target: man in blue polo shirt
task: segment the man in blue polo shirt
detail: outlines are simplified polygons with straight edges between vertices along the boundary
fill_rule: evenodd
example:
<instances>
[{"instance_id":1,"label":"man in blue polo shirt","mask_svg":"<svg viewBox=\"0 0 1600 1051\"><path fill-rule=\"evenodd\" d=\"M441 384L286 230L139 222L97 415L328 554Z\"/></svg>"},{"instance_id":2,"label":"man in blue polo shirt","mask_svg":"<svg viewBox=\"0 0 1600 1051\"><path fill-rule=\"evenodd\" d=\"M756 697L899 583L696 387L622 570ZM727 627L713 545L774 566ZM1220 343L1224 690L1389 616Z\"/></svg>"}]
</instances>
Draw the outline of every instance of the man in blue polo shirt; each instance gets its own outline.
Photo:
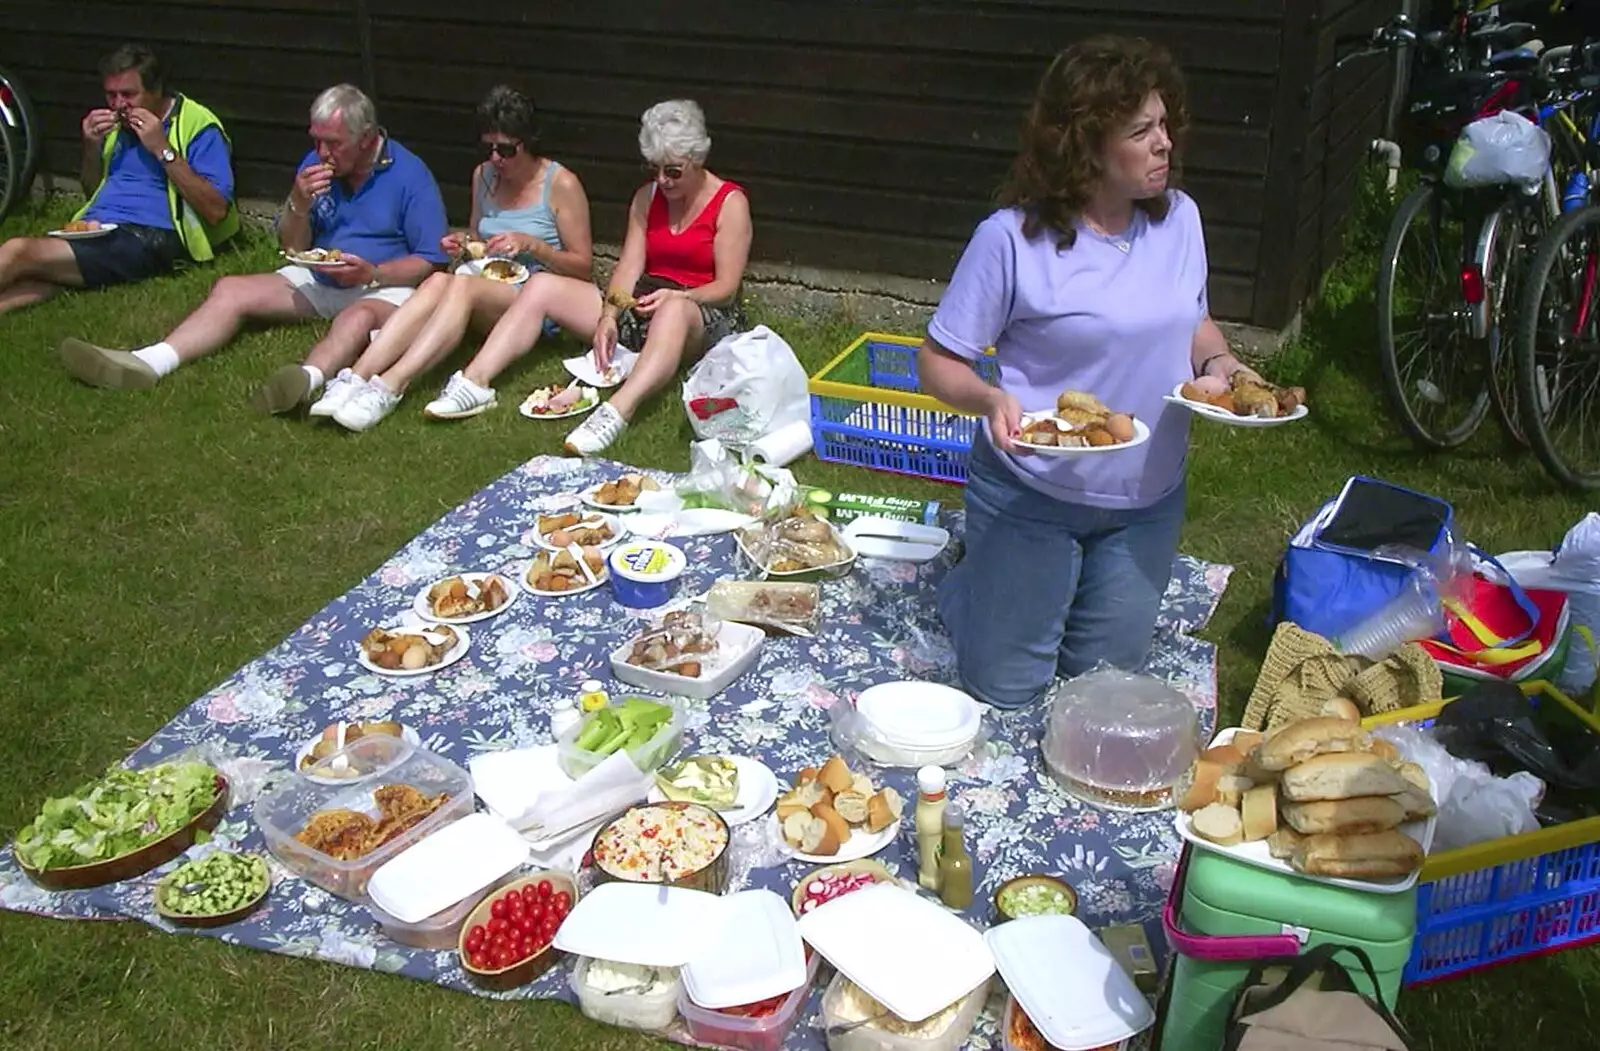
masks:
<instances>
[{"instance_id":1,"label":"man in blue polo shirt","mask_svg":"<svg viewBox=\"0 0 1600 1051\"><path fill-rule=\"evenodd\" d=\"M169 95L159 60L148 48L129 43L108 54L99 67L107 107L91 110L80 123L83 142L82 183L90 199L61 237L17 237L0 244L0 313L40 302L67 288L96 288L135 281L166 272L180 259L206 261L238 228L230 145L221 121L200 103L176 93Z\"/></svg>"},{"instance_id":2,"label":"man in blue polo shirt","mask_svg":"<svg viewBox=\"0 0 1600 1051\"><path fill-rule=\"evenodd\" d=\"M270 274L220 278L205 303L160 342L132 352L104 349L74 338L61 343L63 364L78 378L97 387L146 389L182 364L203 356L231 341L245 322L284 323L318 317L334 321L303 364L282 367L251 395L252 404L263 411L284 412L306 403L323 385L324 378L351 364L379 326L445 258L439 243L447 231L446 214L437 184L424 162L380 129L372 101L355 86L343 84L325 90L312 105L310 133L316 147L303 160L277 222L281 246L293 262Z\"/></svg>"}]
</instances>

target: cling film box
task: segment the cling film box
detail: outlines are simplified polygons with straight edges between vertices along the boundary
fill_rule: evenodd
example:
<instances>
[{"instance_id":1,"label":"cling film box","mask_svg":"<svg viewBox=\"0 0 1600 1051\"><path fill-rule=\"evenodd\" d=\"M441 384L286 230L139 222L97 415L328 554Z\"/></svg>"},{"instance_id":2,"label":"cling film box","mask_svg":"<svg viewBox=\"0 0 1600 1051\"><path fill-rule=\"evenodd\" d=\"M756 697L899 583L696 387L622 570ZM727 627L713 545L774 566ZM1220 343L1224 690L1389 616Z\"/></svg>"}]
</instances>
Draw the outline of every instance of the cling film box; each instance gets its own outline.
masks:
<instances>
[{"instance_id":1,"label":"cling film box","mask_svg":"<svg viewBox=\"0 0 1600 1051\"><path fill-rule=\"evenodd\" d=\"M942 505L937 500L921 500L892 496L837 492L817 488L807 491L806 504L820 511L833 522L842 524L856 518L870 515L929 525L935 525Z\"/></svg>"}]
</instances>

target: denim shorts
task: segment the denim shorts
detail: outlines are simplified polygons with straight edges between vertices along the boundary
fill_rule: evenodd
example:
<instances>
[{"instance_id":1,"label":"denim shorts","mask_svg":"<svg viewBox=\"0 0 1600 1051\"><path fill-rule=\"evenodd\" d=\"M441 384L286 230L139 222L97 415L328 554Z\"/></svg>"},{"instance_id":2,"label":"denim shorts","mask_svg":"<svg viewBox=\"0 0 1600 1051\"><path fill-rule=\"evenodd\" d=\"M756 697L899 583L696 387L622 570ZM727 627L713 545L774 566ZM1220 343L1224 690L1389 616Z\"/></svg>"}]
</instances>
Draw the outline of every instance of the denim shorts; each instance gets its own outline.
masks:
<instances>
[{"instance_id":1,"label":"denim shorts","mask_svg":"<svg viewBox=\"0 0 1600 1051\"><path fill-rule=\"evenodd\" d=\"M103 236L69 242L85 288L91 289L134 282L170 272L178 259L186 256L177 232L166 228L120 223L115 230Z\"/></svg>"},{"instance_id":2,"label":"denim shorts","mask_svg":"<svg viewBox=\"0 0 1600 1051\"><path fill-rule=\"evenodd\" d=\"M963 556L939 587L939 611L953 642L962 687L978 699L1002 708L1018 708L1044 698L1056 679L1084 673L1102 662L1131 671L1140 669L1149 655L1157 612L1169 580L1183 522L1186 492L1183 484L1147 508L1110 510L1061 501L1026 486L998 457L981 431L973 445L965 494L966 524Z\"/></svg>"}]
</instances>

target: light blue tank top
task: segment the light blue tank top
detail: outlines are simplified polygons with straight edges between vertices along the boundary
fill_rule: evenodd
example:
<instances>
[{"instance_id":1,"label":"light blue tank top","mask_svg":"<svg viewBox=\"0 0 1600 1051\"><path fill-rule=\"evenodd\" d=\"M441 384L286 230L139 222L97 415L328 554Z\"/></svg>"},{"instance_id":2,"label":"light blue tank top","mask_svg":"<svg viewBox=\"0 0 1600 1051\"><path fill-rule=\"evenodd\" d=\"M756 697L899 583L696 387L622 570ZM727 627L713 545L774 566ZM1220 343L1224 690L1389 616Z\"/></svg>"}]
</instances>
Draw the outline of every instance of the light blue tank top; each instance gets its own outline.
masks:
<instances>
[{"instance_id":1,"label":"light blue tank top","mask_svg":"<svg viewBox=\"0 0 1600 1051\"><path fill-rule=\"evenodd\" d=\"M549 203L552 179L561 166L552 160L548 163L539 202L520 208L505 208L496 203L491 192L492 169L486 166L476 188L476 194L480 215L478 235L485 240L499 233L524 233L534 236L558 249L564 248L556 222L555 214ZM520 261L534 269L538 264L529 256L518 256Z\"/></svg>"}]
</instances>

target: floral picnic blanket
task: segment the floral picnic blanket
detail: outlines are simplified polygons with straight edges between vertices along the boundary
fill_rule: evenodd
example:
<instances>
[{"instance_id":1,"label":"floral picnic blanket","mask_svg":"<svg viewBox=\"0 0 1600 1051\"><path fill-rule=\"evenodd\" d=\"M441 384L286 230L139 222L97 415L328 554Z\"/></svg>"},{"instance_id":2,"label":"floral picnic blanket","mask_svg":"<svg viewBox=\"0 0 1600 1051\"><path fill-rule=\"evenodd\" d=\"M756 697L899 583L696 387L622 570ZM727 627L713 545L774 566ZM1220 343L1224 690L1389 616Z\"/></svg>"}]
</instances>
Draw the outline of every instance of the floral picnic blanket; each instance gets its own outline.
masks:
<instances>
[{"instance_id":1,"label":"floral picnic blanket","mask_svg":"<svg viewBox=\"0 0 1600 1051\"><path fill-rule=\"evenodd\" d=\"M358 641L374 625L392 622L428 583L452 573L510 567L535 554L531 530L536 512L575 508L580 490L634 468L603 461L539 457L508 473L453 510L271 650L192 703L134 753L130 764L143 765L204 744L269 761L289 776L297 749L337 719L399 719L418 731L425 747L464 767L475 753L547 742L551 699L575 696L584 679L609 679L608 653L637 632L640 622L615 602L608 587L560 599L525 595L503 614L472 625L467 656L432 675L402 679L377 677L354 660ZM953 682L952 653L936 612L934 592L953 555L919 565L862 560L845 577L824 583L822 629L814 639L775 637L764 641L757 663L720 696L691 703L684 752L743 754L762 759L782 780L832 754L826 709L874 684L909 678ZM979 886L967 918L984 927L995 887L1015 875L1045 871L1065 877L1080 894L1079 916L1091 926L1144 922L1153 949L1164 951L1158 919L1180 847L1169 813L1132 816L1076 803L1045 774L1039 750L1044 711L989 714L990 738L951 773L950 796L964 807ZM239 924L198 934L285 955L310 957L412 977L480 995L571 999L566 964L508 995L485 993L466 979L453 952L410 949L385 938L364 908L327 894L274 863L274 887L265 905ZM1208 621L1231 569L1179 555L1163 602L1150 670L1193 699L1209 732L1216 702L1215 647L1190 635ZM171 931L151 910L154 882L179 861L139 879L81 892L46 893L21 874L8 847L0 855L0 908L62 918L135 919ZM678 593L697 594L734 569L734 541L724 535L680 541L689 562ZM215 830L214 845L260 850L265 845L247 806L236 806ZM740 874L745 885L767 887L786 897L811 866L792 861ZM790 1051L823 1048L818 986L784 1045ZM909 820L877 860L914 881L917 856ZM1003 996L996 990L967 1047L997 1049ZM894 769L880 778L914 800L914 771ZM946 525L959 536L961 512L946 511Z\"/></svg>"}]
</instances>

